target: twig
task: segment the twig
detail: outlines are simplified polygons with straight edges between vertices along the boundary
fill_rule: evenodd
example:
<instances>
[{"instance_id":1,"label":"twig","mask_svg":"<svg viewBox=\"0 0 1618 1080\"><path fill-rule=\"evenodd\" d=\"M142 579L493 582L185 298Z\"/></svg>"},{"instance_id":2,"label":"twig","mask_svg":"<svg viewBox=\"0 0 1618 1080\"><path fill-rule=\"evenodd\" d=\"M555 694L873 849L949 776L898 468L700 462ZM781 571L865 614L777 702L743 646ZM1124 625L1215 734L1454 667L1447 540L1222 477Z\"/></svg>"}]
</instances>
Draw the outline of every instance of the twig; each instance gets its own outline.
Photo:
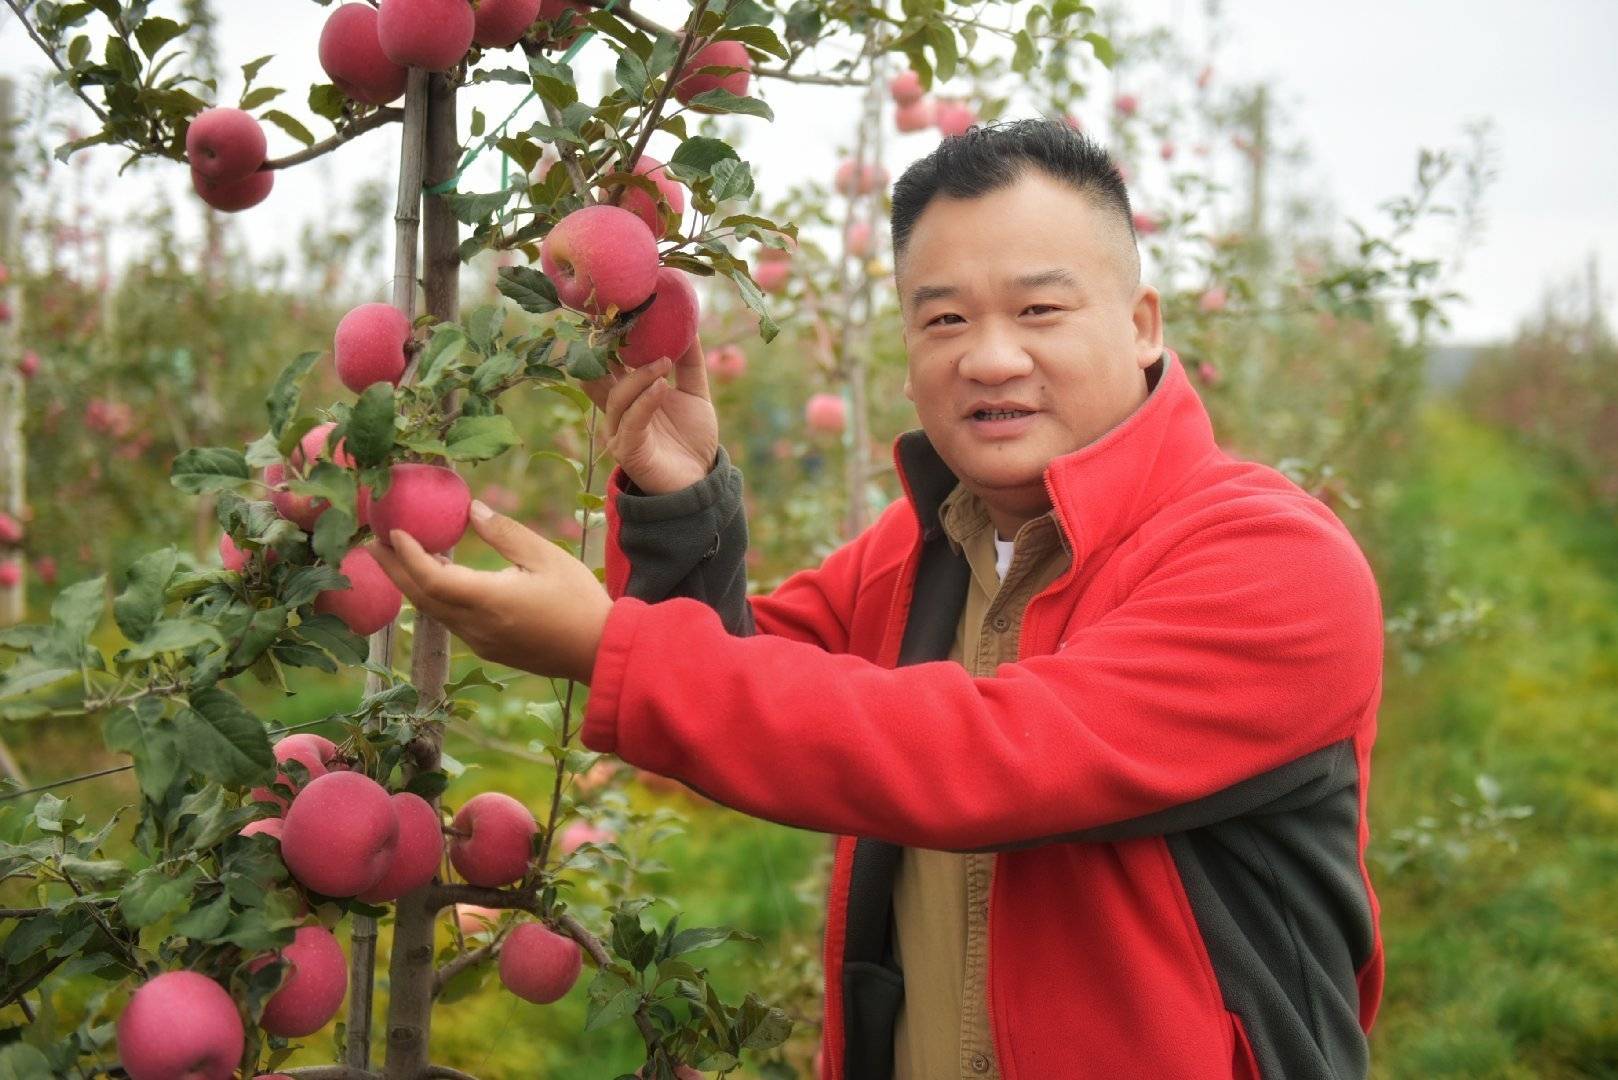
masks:
<instances>
[{"instance_id":1,"label":"twig","mask_svg":"<svg viewBox=\"0 0 1618 1080\"><path fill-rule=\"evenodd\" d=\"M0 919L18 919L31 917L52 912L57 909L49 907L32 907L28 908L0 908ZM84 903L98 905L113 905L117 904L117 898L109 897L84 898Z\"/></svg>"},{"instance_id":2,"label":"twig","mask_svg":"<svg viewBox=\"0 0 1618 1080\"><path fill-rule=\"evenodd\" d=\"M444 1065L430 1065L421 1076L430 1080L436 1078L440 1080L478 1080L472 1075Z\"/></svg>"},{"instance_id":3,"label":"twig","mask_svg":"<svg viewBox=\"0 0 1618 1080\"><path fill-rule=\"evenodd\" d=\"M595 201L590 193L587 180L579 164L576 153L572 144L562 140L559 152L564 169L567 171L576 193L588 203ZM543 101L547 116L553 126L559 127L563 125L563 120L558 109L551 101Z\"/></svg>"},{"instance_id":4,"label":"twig","mask_svg":"<svg viewBox=\"0 0 1618 1080\"><path fill-rule=\"evenodd\" d=\"M868 84L863 80L849 77L817 74L802 74L790 72L784 68L770 68L754 67L753 74L763 78L770 78L802 84L848 87L862 87Z\"/></svg>"},{"instance_id":5,"label":"twig","mask_svg":"<svg viewBox=\"0 0 1618 1080\"><path fill-rule=\"evenodd\" d=\"M627 3L610 10L612 14L642 31L653 35L672 34L672 30L632 10ZM592 7L605 10L607 0L581 0L586 4Z\"/></svg>"},{"instance_id":6,"label":"twig","mask_svg":"<svg viewBox=\"0 0 1618 1080\"><path fill-rule=\"evenodd\" d=\"M52 960L42 969L37 973L9 991L6 996L0 999L0 1008L10 1005L13 1001L20 1001L24 995L36 987L58 967L66 961L71 954L65 954Z\"/></svg>"},{"instance_id":7,"label":"twig","mask_svg":"<svg viewBox=\"0 0 1618 1080\"><path fill-rule=\"evenodd\" d=\"M68 68L64 66L54 50L43 40L29 21L17 0L6 0L7 6L11 9L36 45L43 51L61 73L65 81L101 121L105 125L110 125L111 121L107 113L87 96L80 87L74 85Z\"/></svg>"},{"instance_id":8,"label":"twig","mask_svg":"<svg viewBox=\"0 0 1618 1080\"><path fill-rule=\"evenodd\" d=\"M571 937L588 953L599 968L604 969L611 965L611 958L601 941L571 915L564 913L557 918L557 925ZM647 1012L643 999L636 1007L634 1018L649 1050L658 1045L658 1036Z\"/></svg>"},{"instance_id":9,"label":"twig","mask_svg":"<svg viewBox=\"0 0 1618 1080\"><path fill-rule=\"evenodd\" d=\"M461 972L499 954L504 939L498 939L476 949L462 953L440 967L435 973L432 993L435 998L441 994L448 982Z\"/></svg>"},{"instance_id":10,"label":"twig","mask_svg":"<svg viewBox=\"0 0 1618 1080\"><path fill-rule=\"evenodd\" d=\"M344 1065L326 1065L301 1067L279 1070L283 1075L301 1080L382 1080L381 1074Z\"/></svg>"},{"instance_id":11,"label":"twig","mask_svg":"<svg viewBox=\"0 0 1618 1080\"><path fill-rule=\"evenodd\" d=\"M265 171L283 169L306 162L330 152L360 135L389 123L403 120L404 109L394 108L379 108L328 138L286 157L266 161L262 167Z\"/></svg>"}]
</instances>

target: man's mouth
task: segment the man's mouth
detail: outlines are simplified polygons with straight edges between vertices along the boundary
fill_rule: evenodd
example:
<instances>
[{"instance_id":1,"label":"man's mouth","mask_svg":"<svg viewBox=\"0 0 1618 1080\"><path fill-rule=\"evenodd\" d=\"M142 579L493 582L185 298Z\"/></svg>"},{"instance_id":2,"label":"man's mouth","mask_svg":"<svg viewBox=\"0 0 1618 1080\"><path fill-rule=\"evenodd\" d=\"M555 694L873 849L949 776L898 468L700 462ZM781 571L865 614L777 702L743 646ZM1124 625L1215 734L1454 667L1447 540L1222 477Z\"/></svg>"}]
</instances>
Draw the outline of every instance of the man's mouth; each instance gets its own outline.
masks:
<instances>
[{"instance_id":1,"label":"man's mouth","mask_svg":"<svg viewBox=\"0 0 1618 1080\"><path fill-rule=\"evenodd\" d=\"M1001 420L1012 419L1033 414L1028 410L979 410L971 415L978 420Z\"/></svg>"}]
</instances>

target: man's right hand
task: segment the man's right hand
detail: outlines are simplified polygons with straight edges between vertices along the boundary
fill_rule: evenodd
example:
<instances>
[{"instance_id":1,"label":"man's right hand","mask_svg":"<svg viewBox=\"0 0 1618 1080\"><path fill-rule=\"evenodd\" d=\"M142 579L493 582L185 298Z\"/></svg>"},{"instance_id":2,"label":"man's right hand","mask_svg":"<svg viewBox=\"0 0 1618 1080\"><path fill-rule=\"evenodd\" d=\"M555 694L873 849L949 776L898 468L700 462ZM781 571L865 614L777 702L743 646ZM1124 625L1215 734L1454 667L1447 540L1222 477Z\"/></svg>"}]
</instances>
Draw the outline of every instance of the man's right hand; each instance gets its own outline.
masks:
<instances>
[{"instance_id":1,"label":"man's right hand","mask_svg":"<svg viewBox=\"0 0 1618 1080\"><path fill-rule=\"evenodd\" d=\"M606 448L628 476L646 495L674 492L702 480L711 469L718 450L717 417L711 399L700 340L695 339L683 355L673 362L666 358L637 369L628 369L580 384L605 417ZM673 367L675 382L670 384L663 378Z\"/></svg>"}]
</instances>

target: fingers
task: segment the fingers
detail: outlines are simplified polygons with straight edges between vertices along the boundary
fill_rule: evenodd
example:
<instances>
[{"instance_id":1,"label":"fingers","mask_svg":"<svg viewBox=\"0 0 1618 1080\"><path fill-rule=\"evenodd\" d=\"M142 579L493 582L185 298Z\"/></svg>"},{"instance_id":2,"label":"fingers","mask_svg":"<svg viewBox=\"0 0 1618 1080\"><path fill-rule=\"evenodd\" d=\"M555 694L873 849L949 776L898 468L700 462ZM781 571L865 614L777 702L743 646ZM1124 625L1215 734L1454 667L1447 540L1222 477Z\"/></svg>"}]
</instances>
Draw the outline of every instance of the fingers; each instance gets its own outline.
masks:
<instances>
[{"instance_id":1,"label":"fingers","mask_svg":"<svg viewBox=\"0 0 1618 1080\"><path fill-rule=\"evenodd\" d=\"M662 377L670 370L671 362L665 358L629 371L625 376L620 376L608 394L605 410L609 433L615 433L623 427L627 410L653 386L662 384ZM637 413L643 426L650 414L644 409Z\"/></svg>"},{"instance_id":2,"label":"fingers","mask_svg":"<svg viewBox=\"0 0 1618 1080\"><path fill-rule=\"evenodd\" d=\"M392 580L417 608L446 622L454 621L449 617L459 608L476 604L479 572L450 562L441 562L427 553L413 537L397 528L390 535L391 547L378 543L372 547L373 554Z\"/></svg>"},{"instance_id":3,"label":"fingers","mask_svg":"<svg viewBox=\"0 0 1618 1080\"><path fill-rule=\"evenodd\" d=\"M472 528L488 545L515 565L531 569L541 564L546 554L549 541L511 518L495 512L480 500L473 500L470 517Z\"/></svg>"},{"instance_id":4,"label":"fingers","mask_svg":"<svg viewBox=\"0 0 1618 1080\"><path fill-rule=\"evenodd\" d=\"M675 361L675 386L679 391L700 397L705 400L711 400L705 359L699 336L694 338L684 354Z\"/></svg>"}]
</instances>

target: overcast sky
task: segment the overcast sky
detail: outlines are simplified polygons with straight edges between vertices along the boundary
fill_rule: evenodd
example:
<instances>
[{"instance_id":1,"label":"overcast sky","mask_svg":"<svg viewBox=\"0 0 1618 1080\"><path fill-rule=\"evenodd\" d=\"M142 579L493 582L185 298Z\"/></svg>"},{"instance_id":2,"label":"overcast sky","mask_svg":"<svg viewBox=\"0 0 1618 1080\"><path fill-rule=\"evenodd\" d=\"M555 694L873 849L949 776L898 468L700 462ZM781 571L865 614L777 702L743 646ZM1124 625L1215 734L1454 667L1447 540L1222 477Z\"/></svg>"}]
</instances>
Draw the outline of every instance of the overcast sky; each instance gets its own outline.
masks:
<instances>
[{"instance_id":1,"label":"overcast sky","mask_svg":"<svg viewBox=\"0 0 1618 1080\"><path fill-rule=\"evenodd\" d=\"M1506 337L1537 304L1546 285L1581 270L1589 252L1597 253L1608 278L1618 279L1618 202L1611 194L1618 171L1618 79L1610 62L1618 31L1618 4L1610 0L1555 0L1532 7L1500 0L1363 0L1352 6L1303 0L1237 0L1225 13L1227 35L1215 60L1220 80L1271 79L1293 136L1307 142L1314 157L1305 182L1347 215L1375 222L1377 202L1408 190L1420 146L1460 146L1467 120L1492 118L1500 175L1486 202L1487 231L1454 283L1470 300L1455 312L1450 341L1472 342ZM746 153L756 164L762 190L775 195L802 170L832 171L839 146L848 144L856 92L774 85L767 91L778 122L747 121ZM386 129L313 166L282 173L268 203L234 220L255 253L273 251L328 202L327 193L361 178L389 176L397 144L396 129ZM249 4L217 3L226 71L266 51L278 54L259 81L292 88L323 80L315 61L315 43L327 10L301 0ZM113 203L168 198L184 208L191 197L182 168L147 169L118 183L111 179L113 156L104 151L87 171ZM1174 20L1190 42L1203 41L1201 0L1133 0L1129 7L1138 25ZM0 71L25 76L45 64L8 11L0 15ZM931 134L892 137L886 158L894 172L935 144ZM521 93L504 87L479 89L484 110L497 121ZM485 157L463 187L488 191L497 164ZM667 23L681 10L673 0L636 5ZM271 154L284 154L296 146L272 129ZM240 83L227 77L223 98L234 102ZM308 117L299 96L288 94L289 111ZM588 49L577 65L583 73L595 69ZM71 184L64 166L48 182ZM388 274L378 266L379 299ZM1608 287L1607 311L1618 315Z\"/></svg>"}]
</instances>

